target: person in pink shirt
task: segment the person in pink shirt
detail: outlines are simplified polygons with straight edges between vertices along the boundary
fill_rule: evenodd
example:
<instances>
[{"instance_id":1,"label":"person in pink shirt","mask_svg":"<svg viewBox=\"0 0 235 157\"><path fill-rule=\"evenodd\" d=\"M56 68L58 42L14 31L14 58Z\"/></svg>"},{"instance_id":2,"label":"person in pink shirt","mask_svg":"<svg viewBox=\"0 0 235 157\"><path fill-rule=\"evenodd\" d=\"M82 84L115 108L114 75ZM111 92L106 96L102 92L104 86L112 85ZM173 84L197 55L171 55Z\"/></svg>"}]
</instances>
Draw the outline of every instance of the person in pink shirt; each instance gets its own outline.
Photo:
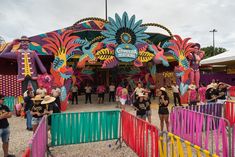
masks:
<instances>
[{"instance_id":1,"label":"person in pink shirt","mask_svg":"<svg viewBox=\"0 0 235 157\"><path fill-rule=\"evenodd\" d=\"M196 89L196 85L194 83L193 81L193 83L189 85L188 103L190 106L193 105L197 105L198 98L198 94Z\"/></svg>"},{"instance_id":2,"label":"person in pink shirt","mask_svg":"<svg viewBox=\"0 0 235 157\"><path fill-rule=\"evenodd\" d=\"M121 108L120 100L121 92L123 87L121 85L118 85L117 89L116 87L116 94L115 94L117 105L116 107L119 108Z\"/></svg>"},{"instance_id":3,"label":"person in pink shirt","mask_svg":"<svg viewBox=\"0 0 235 157\"><path fill-rule=\"evenodd\" d=\"M128 84L127 86L122 88L120 97L121 109L125 110L125 106L128 96Z\"/></svg>"},{"instance_id":4,"label":"person in pink shirt","mask_svg":"<svg viewBox=\"0 0 235 157\"><path fill-rule=\"evenodd\" d=\"M204 83L201 83L200 85L200 89L199 87L198 91L200 98L200 104L205 104L206 102L206 89L207 89Z\"/></svg>"},{"instance_id":5,"label":"person in pink shirt","mask_svg":"<svg viewBox=\"0 0 235 157\"><path fill-rule=\"evenodd\" d=\"M98 104L104 103L105 87L104 85L100 85L97 87L98 99Z\"/></svg>"}]
</instances>

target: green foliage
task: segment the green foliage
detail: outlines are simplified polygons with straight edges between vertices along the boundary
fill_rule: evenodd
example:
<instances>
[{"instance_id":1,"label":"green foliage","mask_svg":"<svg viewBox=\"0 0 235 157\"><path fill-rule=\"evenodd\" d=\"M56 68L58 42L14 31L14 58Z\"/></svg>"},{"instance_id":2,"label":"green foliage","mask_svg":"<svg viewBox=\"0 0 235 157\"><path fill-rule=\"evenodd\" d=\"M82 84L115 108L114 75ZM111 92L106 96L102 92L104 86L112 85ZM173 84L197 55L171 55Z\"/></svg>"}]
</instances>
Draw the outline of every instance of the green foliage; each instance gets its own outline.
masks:
<instances>
[{"instance_id":1,"label":"green foliage","mask_svg":"<svg viewBox=\"0 0 235 157\"><path fill-rule=\"evenodd\" d=\"M204 60L206 58L212 57L210 56L213 56L213 46L210 46L206 47L200 49L202 50L206 53L205 54ZM222 53L226 51L228 51L224 48L220 47L215 47L215 55Z\"/></svg>"}]
</instances>

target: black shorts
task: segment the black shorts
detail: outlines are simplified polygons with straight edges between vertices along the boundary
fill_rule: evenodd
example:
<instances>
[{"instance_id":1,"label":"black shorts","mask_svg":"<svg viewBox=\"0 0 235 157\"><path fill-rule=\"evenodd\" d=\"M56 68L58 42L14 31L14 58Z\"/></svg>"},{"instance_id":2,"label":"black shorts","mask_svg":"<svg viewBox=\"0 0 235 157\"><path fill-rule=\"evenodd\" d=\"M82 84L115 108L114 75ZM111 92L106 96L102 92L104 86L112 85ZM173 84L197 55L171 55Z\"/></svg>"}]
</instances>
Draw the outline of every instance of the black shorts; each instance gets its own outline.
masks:
<instances>
[{"instance_id":1,"label":"black shorts","mask_svg":"<svg viewBox=\"0 0 235 157\"><path fill-rule=\"evenodd\" d=\"M159 114L164 114L162 115L169 114L169 111L167 107L159 107L158 115Z\"/></svg>"},{"instance_id":2,"label":"black shorts","mask_svg":"<svg viewBox=\"0 0 235 157\"><path fill-rule=\"evenodd\" d=\"M99 93L98 96L98 98L104 98L104 93Z\"/></svg>"}]
</instances>

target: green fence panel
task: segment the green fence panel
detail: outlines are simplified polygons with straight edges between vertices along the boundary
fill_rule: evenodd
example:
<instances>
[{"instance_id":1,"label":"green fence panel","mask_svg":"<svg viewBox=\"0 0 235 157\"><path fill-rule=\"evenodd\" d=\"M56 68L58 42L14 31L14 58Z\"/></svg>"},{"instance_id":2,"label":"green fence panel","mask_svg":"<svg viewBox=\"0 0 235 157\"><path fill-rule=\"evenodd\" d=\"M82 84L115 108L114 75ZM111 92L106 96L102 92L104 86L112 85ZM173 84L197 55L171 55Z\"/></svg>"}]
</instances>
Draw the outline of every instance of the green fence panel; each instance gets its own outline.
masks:
<instances>
[{"instance_id":1,"label":"green fence panel","mask_svg":"<svg viewBox=\"0 0 235 157\"><path fill-rule=\"evenodd\" d=\"M51 117L52 121L51 130L51 142L52 146L58 146L60 145L75 144L92 142L110 140L114 139L118 139L119 135L120 115L120 111L118 110L114 110L116 111L104 111L92 112L70 113L66 113L52 114Z\"/></svg>"},{"instance_id":2,"label":"green fence panel","mask_svg":"<svg viewBox=\"0 0 235 157\"><path fill-rule=\"evenodd\" d=\"M15 101L15 98L12 96L8 97L5 97L4 100L4 105L8 106L11 112L12 111L14 110Z\"/></svg>"}]
</instances>

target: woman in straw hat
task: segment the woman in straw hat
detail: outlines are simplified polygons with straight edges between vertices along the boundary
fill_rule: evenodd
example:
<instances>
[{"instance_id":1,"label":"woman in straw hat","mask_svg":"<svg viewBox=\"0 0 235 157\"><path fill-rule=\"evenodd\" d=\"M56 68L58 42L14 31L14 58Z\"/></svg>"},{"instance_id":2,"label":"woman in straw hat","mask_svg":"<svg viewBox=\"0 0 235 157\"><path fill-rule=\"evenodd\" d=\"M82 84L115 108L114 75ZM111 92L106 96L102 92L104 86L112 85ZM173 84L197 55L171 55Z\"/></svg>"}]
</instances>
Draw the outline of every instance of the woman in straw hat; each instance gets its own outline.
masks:
<instances>
[{"instance_id":1,"label":"woman in straw hat","mask_svg":"<svg viewBox=\"0 0 235 157\"><path fill-rule=\"evenodd\" d=\"M49 115L53 114L54 113L59 113L61 112L59 107L57 103L55 103L56 98L48 95L46 95L41 103L43 106L44 104L45 111L44 109L44 114ZM51 116L49 116L48 119L48 125L51 126Z\"/></svg>"},{"instance_id":2,"label":"woman in straw hat","mask_svg":"<svg viewBox=\"0 0 235 157\"><path fill-rule=\"evenodd\" d=\"M31 108L32 122L33 132L35 132L44 114L44 109L45 109L43 105L42 104L41 105L42 99L40 95L37 95L33 98L32 99L34 103L33 107Z\"/></svg>"},{"instance_id":3,"label":"woman in straw hat","mask_svg":"<svg viewBox=\"0 0 235 157\"><path fill-rule=\"evenodd\" d=\"M197 105L198 99L198 93L196 89L196 85L194 85L194 83L190 84L189 87L188 99L188 103L191 107L191 105Z\"/></svg>"},{"instance_id":4,"label":"woman in straw hat","mask_svg":"<svg viewBox=\"0 0 235 157\"><path fill-rule=\"evenodd\" d=\"M206 99L207 103L215 103L217 98L217 97L216 94L217 96L216 88L217 84L216 86L211 84L210 83L207 87L206 94Z\"/></svg>"},{"instance_id":5,"label":"woman in straw hat","mask_svg":"<svg viewBox=\"0 0 235 157\"><path fill-rule=\"evenodd\" d=\"M146 106L147 108L146 104L147 105L145 100L144 99L145 95L143 93L139 93L137 97L137 99L134 103L133 106L136 110L136 115L137 117L142 119L145 120L146 120Z\"/></svg>"},{"instance_id":6,"label":"woman in straw hat","mask_svg":"<svg viewBox=\"0 0 235 157\"><path fill-rule=\"evenodd\" d=\"M169 98L166 92L166 89L163 87L161 87L160 90L157 90L157 94L159 97L159 108L158 112L160 120L160 127L162 132L164 127L164 121L166 124L167 131L169 128L169 111L168 107L169 103Z\"/></svg>"}]
</instances>

